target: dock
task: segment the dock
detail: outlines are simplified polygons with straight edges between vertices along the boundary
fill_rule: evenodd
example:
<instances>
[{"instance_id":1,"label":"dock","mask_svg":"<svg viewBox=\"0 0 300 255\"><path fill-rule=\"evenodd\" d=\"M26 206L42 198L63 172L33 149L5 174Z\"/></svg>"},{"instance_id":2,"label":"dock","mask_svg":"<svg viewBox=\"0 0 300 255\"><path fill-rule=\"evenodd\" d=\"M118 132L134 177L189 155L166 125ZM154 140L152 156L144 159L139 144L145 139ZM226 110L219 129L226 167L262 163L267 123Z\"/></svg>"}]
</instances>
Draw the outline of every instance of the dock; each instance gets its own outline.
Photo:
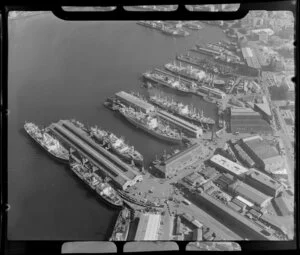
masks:
<instances>
[{"instance_id":1,"label":"dock","mask_svg":"<svg viewBox=\"0 0 300 255\"><path fill-rule=\"evenodd\" d=\"M81 129L68 120L62 120L57 123L53 123L47 128L58 137L58 139L63 141L69 148L73 148L83 155L102 170L102 175L107 176L112 180L116 187L120 189L125 190L129 187L135 185L135 183L142 180L142 175L135 169L131 166L126 164L117 157L103 148L91 139L86 132Z\"/></svg>"}]
</instances>

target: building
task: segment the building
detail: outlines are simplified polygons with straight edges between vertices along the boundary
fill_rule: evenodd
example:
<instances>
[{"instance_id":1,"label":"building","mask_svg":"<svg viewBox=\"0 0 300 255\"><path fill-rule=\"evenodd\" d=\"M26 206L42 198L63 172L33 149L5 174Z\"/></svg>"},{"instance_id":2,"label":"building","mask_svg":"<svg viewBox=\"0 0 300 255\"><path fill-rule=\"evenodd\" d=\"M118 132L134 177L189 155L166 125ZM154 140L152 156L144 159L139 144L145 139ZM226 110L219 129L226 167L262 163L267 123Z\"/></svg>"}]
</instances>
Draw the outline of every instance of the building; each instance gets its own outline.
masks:
<instances>
[{"instance_id":1,"label":"building","mask_svg":"<svg viewBox=\"0 0 300 255\"><path fill-rule=\"evenodd\" d=\"M291 208L288 204L286 200L283 196L281 196L274 199L274 205L275 209L279 212L280 216L287 216L292 214L293 212L293 208Z\"/></svg>"},{"instance_id":2,"label":"building","mask_svg":"<svg viewBox=\"0 0 300 255\"><path fill-rule=\"evenodd\" d=\"M254 136L250 137L241 139L241 144L244 149L248 154L254 161L256 163L256 167L261 170L263 170L269 173L271 173L277 170L284 168L284 163L283 159L279 154L275 147L270 145L269 143L264 140L259 136Z\"/></svg>"},{"instance_id":3,"label":"building","mask_svg":"<svg viewBox=\"0 0 300 255\"><path fill-rule=\"evenodd\" d=\"M161 216L162 215L156 214L142 214L140 217L136 233L135 238L136 242L137 240L141 241L150 240L157 241L158 239L158 231L160 226Z\"/></svg>"},{"instance_id":4,"label":"building","mask_svg":"<svg viewBox=\"0 0 300 255\"><path fill-rule=\"evenodd\" d=\"M202 241L203 239L203 233L202 228L197 228L193 230L193 240L196 241Z\"/></svg>"},{"instance_id":5,"label":"building","mask_svg":"<svg viewBox=\"0 0 300 255\"><path fill-rule=\"evenodd\" d=\"M253 169L253 170L246 175L245 182L250 185L262 192L270 196L275 197L283 190L283 186L281 184L274 180L270 177L260 172Z\"/></svg>"},{"instance_id":6,"label":"building","mask_svg":"<svg viewBox=\"0 0 300 255\"><path fill-rule=\"evenodd\" d=\"M271 197L266 195L252 187L243 182L239 181L237 181L229 186L229 190L232 194L241 196L250 202L260 207L266 207L269 203L271 199Z\"/></svg>"},{"instance_id":7,"label":"building","mask_svg":"<svg viewBox=\"0 0 300 255\"><path fill-rule=\"evenodd\" d=\"M273 131L268 122L263 119L262 118L260 114L249 108L234 108L232 107L230 111L230 124L231 132L250 133L254 132L255 133L259 133L272 134Z\"/></svg>"},{"instance_id":8,"label":"building","mask_svg":"<svg viewBox=\"0 0 300 255\"><path fill-rule=\"evenodd\" d=\"M53 123L49 128L56 136L65 142L68 146L73 148L77 151L83 155L92 163L100 169L96 174L103 176L108 176L117 187L125 190L129 187L135 185L135 183L142 180L142 175L140 174L130 166L92 140L91 138L87 136L85 132L71 122L67 120L62 120L57 123Z\"/></svg>"},{"instance_id":9,"label":"building","mask_svg":"<svg viewBox=\"0 0 300 255\"><path fill-rule=\"evenodd\" d=\"M155 168L158 172L161 175L165 178L170 178L177 174L177 172L181 171L181 170L197 161L202 153L202 146L196 143L197 144L194 144L188 148L173 155L169 158L166 159L159 164L154 165Z\"/></svg>"},{"instance_id":10,"label":"building","mask_svg":"<svg viewBox=\"0 0 300 255\"><path fill-rule=\"evenodd\" d=\"M254 204L244 198L240 196L236 196L235 199L236 199L247 206L247 207L251 208L255 205Z\"/></svg>"},{"instance_id":11,"label":"building","mask_svg":"<svg viewBox=\"0 0 300 255\"><path fill-rule=\"evenodd\" d=\"M233 147L237 155L239 160L245 165L248 167L252 167L256 164L255 163L241 147L239 144L235 144Z\"/></svg>"},{"instance_id":12,"label":"building","mask_svg":"<svg viewBox=\"0 0 300 255\"><path fill-rule=\"evenodd\" d=\"M227 190L229 185L233 183L234 181L234 176L230 174L223 174L221 175L213 182L217 185L223 190Z\"/></svg>"},{"instance_id":13,"label":"building","mask_svg":"<svg viewBox=\"0 0 300 255\"><path fill-rule=\"evenodd\" d=\"M249 67L257 69L261 69L261 66L259 62L255 52L249 47L243 47L242 49L242 53L244 58L246 62Z\"/></svg>"},{"instance_id":14,"label":"building","mask_svg":"<svg viewBox=\"0 0 300 255\"><path fill-rule=\"evenodd\" d=\"M240 177L249 171L244 167L218 154L216 155L214 155L211 159L210 157L210 162L219 169L229 173L237 177Z\"/></svg>"},{"instance_id":15,"label":"building","mask_svg":"<svg viewBox=\"0 0 300 255\"><path fill-rule=\"evenodd\" d=\"M270 123L271 119L272 119L272 113L267 100L266 96L264 96L262 97L263 103L258 103L254 104L254 110L255 110L261 114L264 119Z\"/></svg>"},{"instance_id":16,"label":"building","mask_svg":"<svg viewBox=\"0 0 300 255\"><path fill-rule=\"evenodd\" d=\"M121 91L115 94L116 99L120 101L124 104L133 108L139 111L141 111L145 113L148 113L155 110L155 108L154 106L135 96L123 91Z\"/></svg>"},{"instance_id":17,"label":"building","mask_svg":"<svg viewBox=\"0 0 300 255\"><path fill-rule=\"evenodd\" d=\"M159 110L156 115L156 116L164 122L167 122L168 125L178 130L178 129L189 137L198 138L201 136L202 136L203 132L202 128L185 120L165 111L161 110Z\"/></svg>"}]
</instances>

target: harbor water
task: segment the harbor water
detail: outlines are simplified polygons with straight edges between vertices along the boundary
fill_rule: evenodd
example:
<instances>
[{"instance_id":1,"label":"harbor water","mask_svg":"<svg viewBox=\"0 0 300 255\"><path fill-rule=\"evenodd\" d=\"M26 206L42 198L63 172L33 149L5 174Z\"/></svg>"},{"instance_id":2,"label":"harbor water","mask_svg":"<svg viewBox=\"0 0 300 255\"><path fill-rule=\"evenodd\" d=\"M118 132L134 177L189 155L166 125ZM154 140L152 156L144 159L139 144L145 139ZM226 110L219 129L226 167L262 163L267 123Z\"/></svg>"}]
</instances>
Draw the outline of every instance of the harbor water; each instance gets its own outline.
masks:
<instances>
[{"instance_id":1,"label":"harbor water","mask_svg":"<svg viewBox=\"0 0 300 255\"><path fill-rule=\"evenodd\" d=\"M118 212L95 198L94 193L88 190L67 167L52 158L36 144L23 130L24 121L30 121L44 127L61 119L75 118L89 126L95 125L111 131L120 136L124 136L126 140L145 156L146 165L165 151L170 152L177 148L156 139L137 129L116 114L102 105L106 98L121 90L134 91L145 94L146 90L142 86L141 74L156 67L160 67L176 58L176 54L183 54L197 43L214 42L226 38L219 28L205 25L201 31L191 31L191 36L183 38L174 38L151 29L138 25L133 21L121 22L79 22L63 21L48 13L9 21L9 61L8 100L10 113L8 122L8 201L11 207L8 216L8 240L108 240L117 217ZM215 118L216 106L196 96L182 96L174 93L177 99L203 109L205 115ZM174 94L169 89L164 93Z\"/></svg>"}]
</instances>

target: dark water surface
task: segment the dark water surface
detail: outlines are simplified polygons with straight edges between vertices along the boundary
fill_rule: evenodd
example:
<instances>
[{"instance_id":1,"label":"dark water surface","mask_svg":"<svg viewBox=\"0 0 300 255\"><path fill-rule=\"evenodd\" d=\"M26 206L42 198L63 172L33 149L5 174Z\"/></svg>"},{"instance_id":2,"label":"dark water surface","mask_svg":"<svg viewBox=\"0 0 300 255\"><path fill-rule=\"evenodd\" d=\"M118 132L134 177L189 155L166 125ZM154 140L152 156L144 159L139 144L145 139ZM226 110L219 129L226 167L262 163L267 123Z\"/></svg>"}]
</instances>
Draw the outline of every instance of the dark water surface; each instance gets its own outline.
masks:
<instances>
[{"instance_id":1,"label":"dark water surface","mask_svg":"<svg viewBox=\"0 0 300 255\"><path fill-rule=\"evenodd\" d=\"M42 14L22 20L11 20L9 24L9 107L10 111L8 132L8 197L11 207L8 217L8 238L16 240L53 239L104 240L109 237L118 212L101 203L67 168L50 157L29 138L23 130L24 121L31 121L41 126L46 126L61 119L75 118L89 125L97 125L123 136L143 154L148 163L165 150L173 149L168 145L137 130L101 105L106 98L121 90L145 92L141 87L140 74L155 67L161 66L175 58L176 53L182 53L200 42L211 42L226 38L221 30L215 27L205 27L200 31L194 31L191 36L184 38L173 38L131 22L69 22L60 20L51 14ZM202 108L207 115L214 117L216 110L214 106L193 96L179 98L188 103L192 103Z\"/></svg>"}]
</instances>

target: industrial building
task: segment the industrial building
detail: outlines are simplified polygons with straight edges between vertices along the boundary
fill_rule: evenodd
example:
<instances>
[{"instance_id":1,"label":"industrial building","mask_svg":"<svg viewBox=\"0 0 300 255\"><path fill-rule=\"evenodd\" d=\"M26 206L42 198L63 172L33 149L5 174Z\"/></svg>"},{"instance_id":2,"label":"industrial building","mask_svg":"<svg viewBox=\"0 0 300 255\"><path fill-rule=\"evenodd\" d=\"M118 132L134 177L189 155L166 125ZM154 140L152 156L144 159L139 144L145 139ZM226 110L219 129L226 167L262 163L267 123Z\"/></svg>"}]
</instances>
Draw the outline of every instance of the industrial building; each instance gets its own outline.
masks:
<instances>
[{"instance_id":1,"label":"industrial building","mask_svg":"<svg viewBox=\"0 0 300 255\"><path fill-rule=\"evenodd\" d=\"M233 194L238 195L244 198L250 202L260 207L266 207L269 203L271 199L271 197L266 195L252 187L243 182L239 181L236 181L236 182L230 185L229 184L228 190Z\"/></svg>"},{"instance_id":2,"label":"industrial building","mask_svg":"<svg viewBox=\"0 0 300 255\"><path fill-rule=\"evenodd\" d=\"M158 231L160 226L161 216L162 215L156 214L142 214L140 217L138 225L135 236L135 240L138 241L144 241L148 240L157 241L158 239Z\"/></svg>"},{"instance_id":3,"label":"industrial building","mask_svg":"<svg viewBox=\"0 0 300 255\"><path fill-rule=\"evenodd\" d=\"M227 206L219 200L215 199L209 195L205 192L199 193L190 193L190 194L193 198L201 207L215 214L216 219L222 219L222 221L230 226L230 228L235 228L234 232L235 230L240 235L248 238L262 240L271 240L275 237L266 236L260 231L264 230L258 226L252 221L248 219L243 215ZM180 183L187 189L191 191L189 186L183 182Z\"/></svg>"},{"instance_id":4,"label":"industrial building","mask_svg":"<svg viewBox=\"0 0 300 255\"><path fill-rule=\"evenodd\" d=\"M154 106L135 96L123 91L121 91L115 94L116 99L120 101L124 104L133 108L139 111L141 111L145 113L149 113L155 110L155 108Z\"/></svg>"},{"instance_id":5,"label":"industrial building","mask_svg":"<svg viewBox=\"0 0 300 255\"><path fill-rule=\"evenodd\" d=\"M252 68L259 69L261 68L261 66L259 62L255 52L249 47L243 47L242 49L242 53L245 60L248 66Z\"/></svg>"},{"instance_id":6,"label":"industrial building","mask_svg":"<svg viewBox=\"0 0 300 255\"><path fill-rule=\"evenodd\" d=\"M56 123L50 125L49 129L66 144L67 144L69 148L73 148L82 154L93 163L101 169L101 175L108 176L117 187L125 190L129 187L134 185L138 181L142 181L142 175L140 174L131 167L93 141L86 133L76 126L71 122L67 120L63 120Z\"/></svg>"},{"instance_id":7,"label":"industrial building","mask_svg":"<svg viewBox=\"0 0 300 255\"><path fill-rule=\"evenodd\" d=\"M256 163L256 167L261 170L263 170L269 173L271 173L284 168L284 162L282 158L279 154L275 147L270 145L269 143L264 140L259 136L254 136L250 137L241 139L241 144L244 149L248 154L254 161Z\"/></svg>"},{"instance_id":8,"label":"industrial building","mask_svg":"<svg viewBox=\"0 0 300 255\"><path fill-rule=\"evenodd\" d=\"M226 190L228 189L228 186L234 182L234 176L230 174L226 173L221 175L213 182L218 185L221 189Z\"/></svg>"},{"instance_id":9,"label":"industrial building","mask_svg":"<svg viewBox=\"0 0 300 255\"><path fill-rule=\"evenodd\" d=\"M203 239L203 232L202 228L197 228L193 230L193 240L196 241L202 241Z\"/></svg>"},{"instance_id":10,"label":"industrial building","mask_svg":"<svg viewBox=\"0 0 300 255\"><path fill-rule=\"evenodd\" d=\"M267 100L266 96L264 96L262 97L263 103L255 103L254 106L254 110L260 113L265 120L270 123L270 122L272 119L272 113Z\"/></svg>"},{"instance_id":11,"label":"industrial building","mask_svg":"<svg viewBox=\"0 0 300 255\"><path fill-rule=\"evenodd\" d=\"M210 161L213 165L219 169L229 173L237 177L241 177L242 176L249 171L248 170L248 169L218 154L210 158Z\"/></svg>"},{"instance_id":12,"label":"industrial building","mask_svg":"<svg viewBox=\"0 0 300 255\"><path fill-rule=\"evenodd\" d=\"M250 133L252 132L257 133L272 134L272 129L267 121L263 119L262 118L260 114L249 108L236 108L232 107L230 111L230 128L232 133L236 132L245 133Z\"/></svg>"},{"instance_id":13,"label":"industrial building","mask_svg":"<svg viewBox=\"0 0 300 255\"><path fill-rule=\"evenodd\" d=\"M184 120L165 111L161 110L159 110L156 115L158 118L165 122L167 122L167 124L176 129L179 130L189 137L198 138L201 136L202 136L203 132L202 128L196 125Z\"/></svg>"},{"instance_id":14,"label":"industrial building","mask_svg":"<svg viewBox=\"0 0 300 255\"><path fill-rule=\"evenodd\" d=\"M281 184L274 180L270 177L260 172L253 169L248 173L247 174L245 180L246 183L252 186L258 190L270 196L275 197L283 190L283 186Z\"/></svg>"},{"instance_id":15,"label":"industrial building","mask_svg":"<svg viewBox=\"0 0 300 255\"><path fill-rule=\"evenodd\" d=\"M196 143L197 144L194 144L188 148L173 155L169 158L166 159L159 164L154 165L155 168L158 172L161 175L165 178L169 178L172 177L178 172L197 161L202 153L202 146Z\"/></svg>"},{"instance_id":16,"label":"industrial building","mask_svg":"<svg viewBox=\"0 0 300 255\"><path fill-rule=\"evenodd\" d=\"M248 167L252 167L256 164L255 163L241 147L240 145L236 143L233 147L238 157L238 158L241 162L242 163Z\"/></svg>"},{"instance_id":17,"label":"industrial building","mask_svg":"<svg viewBox=\"0 0 300 255\"><path fill-rule=\"evenodd\" d=\"M274 206L277 211L278 211L280 216L287 216L292 214L293 212L293 208L291 208L288 204L286 200L283 196L281 196L274 199Z\"/></svg>"}]
</instances>

